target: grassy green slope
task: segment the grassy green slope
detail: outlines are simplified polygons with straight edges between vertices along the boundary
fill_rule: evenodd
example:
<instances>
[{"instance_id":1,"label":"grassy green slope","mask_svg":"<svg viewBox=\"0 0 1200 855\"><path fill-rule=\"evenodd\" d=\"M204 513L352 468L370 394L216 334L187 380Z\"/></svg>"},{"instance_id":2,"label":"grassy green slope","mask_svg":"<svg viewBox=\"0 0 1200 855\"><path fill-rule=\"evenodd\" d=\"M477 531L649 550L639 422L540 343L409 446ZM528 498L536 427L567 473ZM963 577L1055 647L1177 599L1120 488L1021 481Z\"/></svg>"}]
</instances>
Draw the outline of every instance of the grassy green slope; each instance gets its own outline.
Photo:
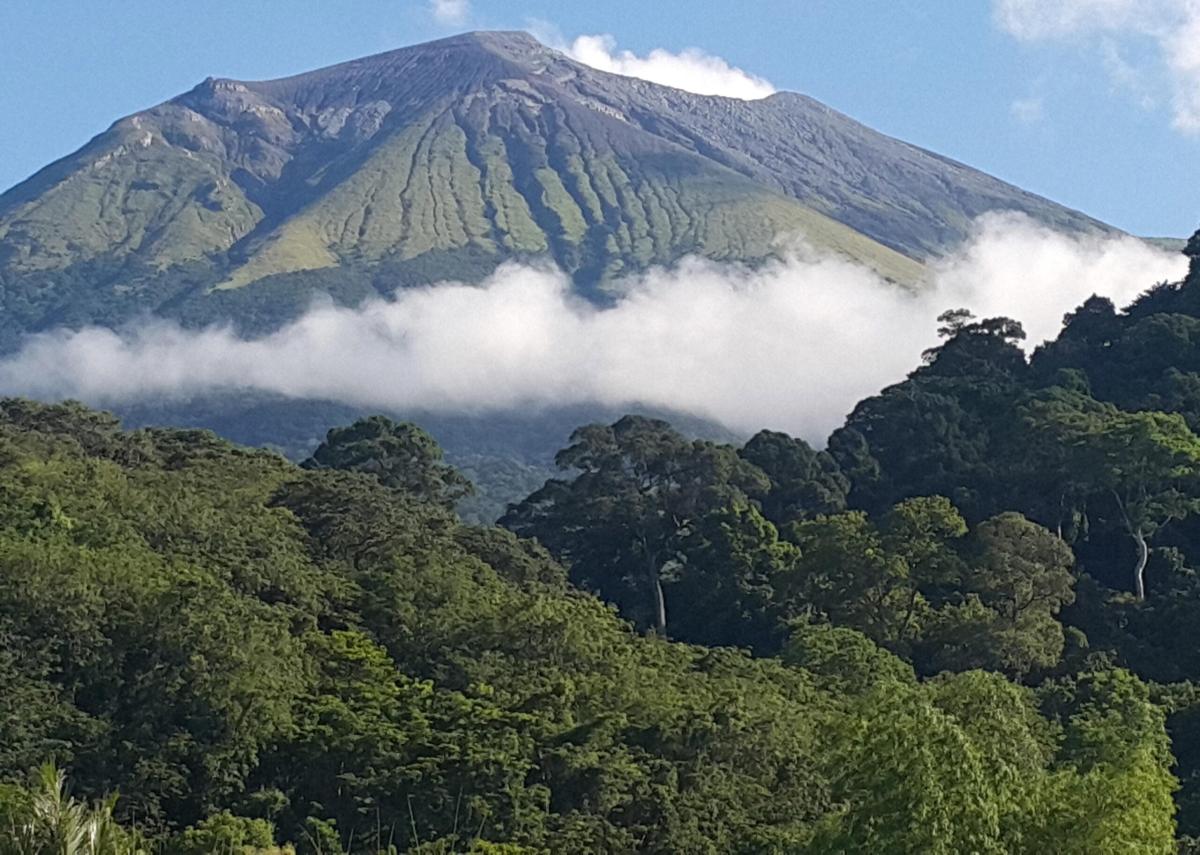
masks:
<instances>
[{"instance_id":1,"label":"grassy green slope","mask_svg":"<svg viewBox=\"0 0 1200 855\"><path fill-rule=\"evenodd\" d=\"M890 278L908 282L920 277L920 264L789 198L698 155L587 112L525 103L500 90L464 109L454 104L440 105L388 138L342 181L245 247L247 258L219 287L236 288L275 274L333 266L348 261L415 258L425 254L471 248L500 257L548 254L584 282L599 282L625 271L670 263L691 252L715 259L758 260L776 253L788 238L801 237L811 244L868 263Z\"/></svg>"},{"instance_id":2,"label":"grassy green slope","mask_svg":"<svg viewBox=\"0 0 1200 855\"><path fill-rule=\"evenodd\" d=\"M11 270L41 270L61 268L100 257L117 258L136 257L143 263L164 267L223 251L252 230L263 214L231 178L229 164L211 152L194 152L166 141L158 127L144 126L135 117L117 124L63 164L55 164L0 198L0 264Z\"/></svg>"},{"instance_id":3,"label":"grassy green slope","mask_svg":"<svg viewBox=\"0 0 1200 855\"><path fill-rule=\"evenodd\" d=\"M874 132L810 99L785 93L755 102L700 96L587 68L521 34L477 32L273 81L207 80L188 93L117 123L89 144L0 196L0 347L10 346L21 334L64 323L114 323L148 311L194 321L231 320L251 332L295 317L316 290L349 302L376 291L385 279L407 285L460 277L476 279L506 259L548 257L573 275L585 294L601 290L612 278L690 255L754 263L778 253L795 238L866 264L895 282L920 281L924 261L957 246L978 214L1012 209L1067 230L1102 231L1108 227L974 170Z\"/></svg>"}]
</instances>

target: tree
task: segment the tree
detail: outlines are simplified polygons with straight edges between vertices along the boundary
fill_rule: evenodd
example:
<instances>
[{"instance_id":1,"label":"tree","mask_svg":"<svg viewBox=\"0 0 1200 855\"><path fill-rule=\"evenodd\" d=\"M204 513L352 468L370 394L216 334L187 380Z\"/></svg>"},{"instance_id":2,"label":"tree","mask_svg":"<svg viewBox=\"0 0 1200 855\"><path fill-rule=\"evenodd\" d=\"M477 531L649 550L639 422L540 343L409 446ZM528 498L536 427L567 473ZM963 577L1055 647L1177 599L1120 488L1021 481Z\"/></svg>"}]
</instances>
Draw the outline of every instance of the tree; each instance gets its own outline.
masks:
<instances>
[{"instance_id":1,"label":"tree","mask_svg":"<svg viewBox=\"0 0 1200 855\"><path fill-rule=\"evenodd\" d=\"M789 531L801 554L789 564L796 569L775 575L775 608L789 616L802 615L805 603L835 626L853 628L912 663L921 674L984 668L1018 676L1056 664L1064 646L1064 632L1055 615L1074 599L1073 554L1060 538L1016 513L1003 514L979 524L970 534L961 514L943 497L925 497L901 502L876 523L858 511L799 523Z\"/></svg>"},{"instance_id":2,"label":"tree","mask_svg":"<svg viewBox=\"0 0 1200 855\"><path fill-rule=\"evenodd\" d=\"M1075 392L1058 398L1033 400L1026 409L1026 417L1031 425L1062 452L1060 475L1063 482L1077 484L1077 491L1110 499L1120 524L1138 551L1132 571L1132 587L1137 600L1145 599L1144 573L1149 555L1149 542L1166 523L1186 517L1200 507L1195 491L1200 479L1200 439L1194 435L1180 415L1154 412L1124 412L1109 404L1101 404Z\"/></svg>"},{"instance_id":3,"label":"tree","mask_svg":"<svg viewBox=\"0 0 1200 855\"><path fill-rule=\"evenodd\" d=\"M959 377L921 376L905 381L859 403L842 426L831 435L828 450L852 480L848 506L880 514L899 501L916 496L945 495L959 507L973 511L981 507L980 517L991 511L988 489L993 481L992 470L996 463L992 442L993 427L1011 407L1010 389L1005 385Z\"/></svg>"},{"instance_id":4,"label":"tree","mask_svg":"<svg viewBox=\"0 0 1200 855\"><path fill-rule=\"evenodd\" d=\"M972 535L973 554L966 584L967 589L974 592L1005 621L1015 625L1032 615L1049 616L1073 601L1073 554L1061 538L1013 511L990 519L977 526Z\"/></svg>"},{"instance_id":5,"label":"tree","mask_svg":"<svg viewBox=\"0 0 1200 855\"><path fill-rule=\"evenodd\" d=\"M442 451L432 437L411 423L398 423L379 415L361 419L349 426L330 430L326 439L302 465L310 469L336 469L362 472L372 475L385 485L419 500L450 507L473 492L472 484L452 467L444 463Z\"/></svg>"},{"instance_id":6,"label":"tree","mask_svg":"<svg viewBox=\"0 0 1200 855\"><path fill-rule=\"evenodd\" d=\"M944 314L939 332L946 341L925 353L925 364L911 373L908 378L857 404L844 423L829 439L829 451L852 483L848 505L879 514L898 501L917 496L944 495L970 519L983 519L1009 506L996 442L1009 433L1015 420L1014 403L1021 396L1029 371L1019 343L1026 335L1018 322L1002 317L974 321L968 313L958 310Z\"/></svg>"},{"instance_id":7,"label":"tree","mask_svg":"<svg viewBox=\"0 0 1200 855\"><path fill-rule=\"evenodd\" d=\"M91 804L78 801L69 794L65 774L52 763L46 763L33 773L30 789L9 794L0 792L0 855L147 855L148 849L138 835L122 828L112 814L117 800L114 795Z\"/></svg>"},{"instance_id":8,"label":"tree","mask_svg":"<svg viewBox=\"0 0 1200 855\"><path fill-rule=\"evenodd\" d=\"M1151 701L1147 685L1126 670L1115 669L1086 672L1042 688L1043 706L1064 730L1057 760L1059 767L1072 773L1057 776L1040 833L1044 851L1088 855L1121 855L1127 853L1166 855L1176 852L1173 794L1178 784L1171 770L1172 760L1162 709Z\"/></svg>"},{"instance_id":9,"label":"tree","mask_svg":"<svg viewBox=\"0 0 1200 855\"><path fill-rule=\"evenodd\" d=\"M740 451L740 456L763 471L770 480L770 489L762 501L763 514L778 527L799 519L845 511L850 483L828 451L816 451L803 440L777 432L764 430L752 437Z\"/></svg>"},{"instance_id":10,"label":"tree","mask_svg":"<svg viewBox=\"0 0 1200 855\"><path fill-rule=\"evenodd\" d=\"M788 617L792 617L775 595L780 578L791 572L800 552L793 544L780 540L776 528L752 505L741 504L719 509L705 516L680 539L678 562L665 580L675 615L671 634L680 640L713 646L743 646L762 654L774 653L780 644Z\"/></svg>"},{"instance_id":11,"label":"tree","mask_svg":"<svg viewBox=\"0 0 1200 855\"><path fill-rule=\"evenodd\" d=\"M663 421L628 415L610 426L590 425L573 432L570 446L557 453L556 462L561 469L578 472L572 480L554 479L507 513L500 523L523 536L537 538L570 566L574 582L598 591L638 624L665 633L669 622L662 575L679 561L679 544L697 522L712 511L767 492L770 483L760 470L740 458L732 447L699 440L689 441Z\"/></svg>"},{"instance_id":12,"label":"tree","mask_svg":"<svg viewBox=\"0 0 1200 855\"><path fill-rule=\"evenodd\" d=\"M833 686L839 695L860 695L875 687L893 683L914 683L916 679L911 665L878 645L861 632L850 628L806 620L797 620L792 623L790 637L781 652L781 660L794 667L801 668Z\"/></svg>"},{"instance_id":13,"label":"tree","mask_svg":"<svg viewBox=\"0 0 1200 855\"><path fill-rule=\"evenodd\" d=\"M451 513L442 506L419 502L386 487L373 477L357 472L323 471L319 473L296 473L301 476L282 485L270 499L270 505L290 510L309 535L308 546L315 557L345 561L357 569L388 561L393 555L416 552L432 538L450 531L455 524Z\"/></svg>"},{"instance_id":14,"label":"tree","mask_svg":"<svg viewBox=\"0 0 1200 855\"><path fill-rule=\"evenodd\" d=\"M898 557L885 551L878 531L862 511L854 511L799 523L793 527L788 537L798 545L801 554L791 583L783 593L795 603L791 610L801 614L803 604L809 604L836 626L847 626L861 631L876 643L894 650L907 650L906 644L916 633L915 621L925 604L916 591L907 584L908 569Z\"/></svg>"},{"instance_id":15,"label":"tree","mask_svg":"<svg viewBox=\"0 0 1200 855\"><path fill-rule=\"evenodd\" d=\"M1050 668L1058 662L1064 646L1064 631L1056 616L1062 607L1074 601L1073 553L1058 536L1015 513L1005 513L977 525L964 545L960 589L962 600L940 611L923 645L922 655L933 667L928 670L986 668L1021 677L1036 668Z\"/></svg>"},{"instance_id":16,"label":"tree","mask_svg":"<svg viewBox=\"0 0 1200 855\"><path fill-rule=\"evenodd\" d=\"M858 703L844 733L836 737L838 748L832 755L833 798L839 809L829 814L819 826L814 839L803 851L809 853L929 853L933 855L956 855L963 852L1000 854L1001 806L990 781L983 753L954 717L934 707L918 685L886 681L872 688Z\"/></svg>"},{"instance_id":17,"label":"tree","mask_svg":"<svg viewBox=\"0 0 1200 855\"><path fill-rule=\"evenodd\" d=\"M1063 317L1063 328L1057 339L1039 346L1030 361L1035 375L1048 379L1063 370L1078 370L1086 372L1084 376L1090 378L1093 370L1105 362L1106 352L1122 335L1122 324L1112 300L1094 294L1072 312Z\"/></svg>"},{"instance_id":18,"label":"tree","mask_svg":"<svg viewBox=\"0 0 1200 855\"><path fill-rule=\"evenodd\" d=\"M926 351L922 356L926 364L915 373L946 376L975 376L1001 374L1016 376L1023 374L1026 368L1025 356L1017 343L1025 339L1026 333L1020 323L1007 317L995 317L976 321L967 310L957 309L945 312L937 318L942 325L937 332L945 341L939 346Z\"/></svg>"},{"instance_id":19,"label":"tree","mask_svg":"<svg viewBox=\"0 0 1200 855\"><path fill-rule=\"evenodd\" d=\"M959 575L958 558L952 544L967 532L966 522L948 500L940 497L910 499L895 506L877 526L863 512L850 512L795 524L789 534L802 553L794 571L791 595L814 606L835 625L856 628L876 642L904 656L911 655L913 645L923 634L932 609L950 594ZM791 608L799 614L798 603Z\"/></svg>"},{"instance_id":20,"label":"tree","mask_svg":"<svg viewBox=\"0 0 1200 855\"><path fill-rule=\"evenodd\" d=\"M1189 272L1187 278L1189 280L1193 280L1200 277L1200 230L1196 230L1190 237L1182 253L1189 259Z\"/></svg>"},{"instance_id":21,"label":"tree","mask_svg":"<svg viewBox=\"0 0 1200 855\"><path fill-rule=\"evenodd\" d=\"M180 855L208 855L219 852L236 853L243 855L286 855L285 851L275 847L274 829L269 821L236 816L227 811L222 811L206 818L181 834L172 842L172 850Z\"/></svg>"}]
</instances>

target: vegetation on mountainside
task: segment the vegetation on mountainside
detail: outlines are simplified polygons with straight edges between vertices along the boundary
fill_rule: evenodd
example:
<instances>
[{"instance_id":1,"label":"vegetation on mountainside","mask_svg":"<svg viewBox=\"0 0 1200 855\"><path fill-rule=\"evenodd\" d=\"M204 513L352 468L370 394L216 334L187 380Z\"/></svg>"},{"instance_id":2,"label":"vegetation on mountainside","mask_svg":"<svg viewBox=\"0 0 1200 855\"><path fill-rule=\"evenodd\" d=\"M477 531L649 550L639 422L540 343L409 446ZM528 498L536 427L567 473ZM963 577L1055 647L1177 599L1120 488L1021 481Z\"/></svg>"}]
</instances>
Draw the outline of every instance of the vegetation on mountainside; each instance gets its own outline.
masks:
<instances>
[{"instance_id":1,"label":"vegetation on mountainside","mask_svg":"<svg viewBox=\"0 0 1200 855\"><path fill-rule=\"evenodd\" d=\"M582 294L602 298L612 277L696 255L753 264L776 256L798 236L814 248L851 258L902 284L921 280L924 261L944 254L968 236L977 217L991 211L1015 211L1064 231L1103 233L1110 227L979 172L873 131L813 100L788 92L758 101L701 96L587 68L519 33L476 33L400 50L275 81L245 82L210 79L169 101L120 120L77 151L0 195L0 350L13 347L21 333L88 323L112 325L148 312L193 323L224 321L258 333L297 316L318 293L349 304L408 284L479 278L505 259L549 259L572 276Z\"/></svg>"},{"instance_id":2,"label":"vegetation on mountainside","mask_svg":"<svg viewBox=\"0 0 1200 855\"><path fill-rule=\"evenodd\" d=\"M1200 268L1181 284L1155 287L1123 313L1095 298L1068 317L1062 336L1025 358L1017 321L947 313L941 345L906 380L859 404L822 452L786 435L764 431L741 446L685 437L660 419L634 415L578 429L556 461L563 471L506 512L503 528L465 525L452 509L470 486L422 430L375 416L332 431L303 466L193 430L121 430L115 419L74 404L0 403L0 821L23 853L63 853L63 835L88 837L93 855L145 852L342 853L706 852L1167 853L1195 846L1200 826L1200 659L1190 641L1199 622L1200 362L1191 344L1200 324Z\"/></svg>"},{"instance_id":3,"label":"vegetation on mountainside","mask_svg":"<svg viewBox=\"0 0 1200 855\"><path fill-rule=\"evenodd\" d=\"M1188 243L1194 266L1185 282L1154 287L1123 312L1095 297L1066 318L1063 334L1026 359L1017 344L1025 334L1011 318L977 320L958 310L944 316L943 342L908 379L859 404L822 453L779 435L761 434L735 454L768 475L769 489L742 473L732 448L685 442L663 425L634 420L579 431L559 459L570 471L509 511L504 524L541 539L570 565L573 580L618 604L631 620L695 643L741 645L765 656L788 650L801 618L853 628L911 663L920 676L983 667L1037 688L1092 661L1124 667L1155 683L1167 717L1182 788L1177 797L1182 831L1200 834L1200 752L1193 737L1200 663L1187 643L1198 623L1196 569L1200 556L1200 394L1200 359L1195 348L1200 310L1199 236Z\"/></svg>"},{"instance_id":4,"label":"vegetation on mountainside","mask_svg":"<svg viewBox=\"0 0 1200 855\"><path fill-rule=\"evenodd\" d=\"M347 306L409 286L447 280L478 281L506 260L552 259L588 296L602 297L603 284L622 273L673 263L690 253L721 260L756 262L778 255L782 238L803 234L808 244L865 262L890 279L911 284L921 278L921 265L796 202L714 164L704 168L683 152L650 160L599 158L563 127L542 128L549 138L528 134L502 142L508 128L474 128L465 114L461 125L519 162L504 165L503 191L519 200L528 231L511 232L513 217L503 218L507 198L495 186L498 169L473 166L462 126L442 130L457 146L448 151L418 134L402 134L321 200L256 238L253 231L236 245L205 253L188 252L169 262L106 249L53 264L22 264L26 252L8 246L49 214L19 209L9 216L34 220L5 232L5 215L0 209L0 298L6 314L0 329L0 348L11 348L23 333L86 323L113 325L149 312L191 325L232 322L242 334L261 334L297 317L321 294ZM117 199L144 169L135 162L109 179ZM118 227L94 221L93 207L80 200L89 227L104 235ZM579 150L560 174L546 165ZM155 155L193 163L187 154L169 151ZM79 177L85 192L94 193L95 176ZM113 217L130 217L129 204L115 206ZM50 221L58 228L72 216L58 213ZM117 171L122 157L104 167Z\"/></svg>"},{"instance_id":5,"label":"vegetation on mountainside","mask_svg":"<svg viewBox=\"0 0 1200 855\"><path fill-rule=\"evenodd\" d=\"M529 495L555 474L554 452L575 427L585 423L617 420L624 410L596 404L494 413L462 414L408 410L383 412L393 420L414 422L436 438L449 462L473 483L474 492L457 503L458 514L467 522L494 523L505 511L508 504ZM289 398L262 392L228 391L185 399L146 400L127 403L115 409L124 424L132 427L171 426L208 429L239 444L269 448L299 463L309 457L325 438L328 430L376 414L380 411L331 401ZM675 411L648 408L638 412L668 421L689 438L701 437L726 442L738 442L744 437L714 422Z\"/></svg>"},{"instance_id":6,"label":"vegetation on mountainside","mask_svg":"<svg viewBox=\"0 0 1200 855\"><path fill-rule=\"evenodd\" d=\"M1169 851L1173 834L1170 759L1161 711L1145 683L1094 658L1062 666L1063 633L1053 614L1073 596L1069 550L1051 534L1012 514L971 530L945 499L910 500L880 522L837 509L846 486L823 456L777 434L758 438L744 454L770 461L770 475L728 447L684 440L662 423L640 417L581 433L593 443L570 456L599 470L631 450L649 454L660 491L627 508L619 475L595 477L587 511L610 537L612 564L588 571L604 592L616 590L624 549L645 566L625 527L631 524L675 554L660 577L671 612L659 636L639 637L598 600L576 591L545 549L499 529L465 527L445 508L461 488L426 436L378 418L333 433L308 469L192 431L122 431L106 416L71 405L49 407L10 400L0 416L0 541L3 701L0 810L15 827L33 828L41 784L25 788L26 772L49 757L70 772L78 806L119 791L112 813L143 836L146 851L261 851L290 842L301 852L486 851L810 852L913 847L928 851ZM664 527L657 501L695 522ZM758 656L666 639L755 647ZM678 464L696 471L686 482L660 473ZM1041 674L1036 691L1003 676ZM957 631L954 647L930 640Z\"/></svg>"},{"instance_id":7,"label":"vegetation on mountainside","mask_svg":"<svg viewBox=\"0 0 1200 855\"><path fill-rule=\"evenodd\" d=\"M1025 357L1019 321L947 312L940 345L905 380L860 403L822 450L776 431L729 443L650 415L625 415L578 427L553 462L537 456L564 416L528 423L445 421L446 433L342 407L252 399L239 419L192 401L194 417L275 449L245 449L199 429L122 429L116 418L78 405L0 400L0 855L310 855L606 853L1165 853L1200 848L1200 314L1200 232L1184 247L1197 263L1184 283L1156 286L1123 311L1095 296L1066 318L1062 335ZM778 236L796 233L906 283L989 209L1023 210L1041 222L1087 232L1104 226L962 166L882 136L796 94L749 102L701 97L586 69L518 34L474 34L273 82L207 81L181 97L125 120L0 198L0 352L33 330L128 321L148 311L192 326L231 320L243 335L277 328L325 293L340 305L447 278L478 282L503 259L551 258L597 301L612 277L693 254L754 264L779 252ZM136 409L132 423L163 421L153 403Z\"/></svg>"}]
</instances>

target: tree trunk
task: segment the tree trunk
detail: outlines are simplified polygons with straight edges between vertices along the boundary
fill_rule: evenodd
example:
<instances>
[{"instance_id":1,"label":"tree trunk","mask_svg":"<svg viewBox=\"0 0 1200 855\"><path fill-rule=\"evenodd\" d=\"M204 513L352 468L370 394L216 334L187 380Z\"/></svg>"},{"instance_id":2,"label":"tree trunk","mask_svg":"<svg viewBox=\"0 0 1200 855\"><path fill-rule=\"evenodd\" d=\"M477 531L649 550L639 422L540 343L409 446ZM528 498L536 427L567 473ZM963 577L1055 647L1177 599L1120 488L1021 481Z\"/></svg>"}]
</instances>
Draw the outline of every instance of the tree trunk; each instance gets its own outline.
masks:
<instances>
[{"instance_id":1,"label":"tree trunk","mask_svg":"<svg viewBox=\"0 0 1200 855\"><path fill-rule=\"evenodd\" d=\"M662 596L662 580L659 575L658 569L654 568L650 574L650 582L654 587L654 627L665 639L667 632L667 602L666 597Z\"/></svg>"},{"instance_id":2,"label":"tree trunk","mask_svg":"<svg viewBox=\"0 0 1200 855\"><path fill-rule=\"evenodd\" d=\"M1138 558L1134 570L1134 590L1137 601L1145 600L1144 572L1148 559L1148 545L1142 532L1139 528L1133 530L1133 536L1138 548Z\"/></svg>"}]
</instances>

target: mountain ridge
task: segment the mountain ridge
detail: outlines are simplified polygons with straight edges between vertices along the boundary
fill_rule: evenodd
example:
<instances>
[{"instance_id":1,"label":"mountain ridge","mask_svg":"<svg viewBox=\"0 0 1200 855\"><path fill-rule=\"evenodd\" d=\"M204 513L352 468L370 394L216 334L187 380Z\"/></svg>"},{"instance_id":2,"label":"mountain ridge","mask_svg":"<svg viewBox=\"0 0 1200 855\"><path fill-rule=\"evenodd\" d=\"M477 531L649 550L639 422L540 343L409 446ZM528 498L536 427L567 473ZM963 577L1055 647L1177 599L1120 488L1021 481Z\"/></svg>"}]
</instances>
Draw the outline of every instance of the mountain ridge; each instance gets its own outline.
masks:
<instances>
[{"instance_id":1,"label":"mountain ridge","mask_svg":"<svg viewBox=\"0 0 1200 855\"><path fill-rule=\"evenodd\" d=\"M267 81L209 78L181 95L117 121L90 142L0 196L0 292L21 331L83 321L110 322L138 311L170 312L180 305L206 321L228 304L295 302L312 290L361 295L365 270L388 270L387 280L401 283L479 277L505 259L549 257L587 293L600 293L617 277L692 255L754 263L778 254L783 240L799 235L818 250L845 255L902 284L921 281L924 262L948 252L968 235L974 218L993 210L1018 210L1047 225L1073 231L1114 231L1111 227L947 158L881 134L800 93L778 93L756 101L702 95L589 68L519 32L468 33ZM215 298L254 284L255 294ZM289 317L290 308L265 312Z\"/></svg>"}]
</instances>

